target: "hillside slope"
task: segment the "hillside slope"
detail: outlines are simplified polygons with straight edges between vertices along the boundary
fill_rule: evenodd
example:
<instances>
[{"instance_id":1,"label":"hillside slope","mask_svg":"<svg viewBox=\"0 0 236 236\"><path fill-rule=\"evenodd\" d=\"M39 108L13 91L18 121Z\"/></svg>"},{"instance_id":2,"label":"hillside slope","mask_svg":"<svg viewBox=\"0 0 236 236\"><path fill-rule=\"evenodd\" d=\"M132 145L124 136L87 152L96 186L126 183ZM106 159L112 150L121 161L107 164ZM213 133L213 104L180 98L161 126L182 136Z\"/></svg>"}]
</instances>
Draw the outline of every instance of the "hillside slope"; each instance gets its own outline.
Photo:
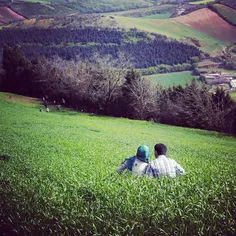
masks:
<instances>
[{"instance_id":1,"label":"hillside slope","mask_svg":"<svg viewBox=\"0 0 236 236\"><path fill-rule=\"evenodd\" d=\"M5 23L9 23L13 21L25 20L24 19L26 18L18 14L9 8L7 7L0 7L0 22Z\"/></svg>"},{"instance_id":2,"label":"hillside slope","mask_svg":"<svg viewBox=\"0 0 236 236\"><path fill-rule=\"evenodd\" d=\"M200 32L184 24L179 22L173 18L171 19L159 20L161 19L151 19L135 18L131 18L125 17L117 16L115 17L118 27L131 28L136 28L143 31L151 32L159 34L167 35L169 37L179 40L183 41L188 42L190 38L196 39L200 44L200 49L203 51L208 53L213 56L221 55L222 49L230 43L221 41L209 36L206 33Z\"/></svg>"},{"instance_id":3,"label":"hillside slope","mask_svg":"<svg viewBox=\"0 0 236 236\"><path fill-rule=\"evenodd\" d=\"M0 94L0 173L0 202L1 206L0 215L1 220L0 229L3 235L31 235L164 235L198 235L229 235L233 235L235 227L235 209L236 205L235 172L236 165L235 158L236 148L235 144L236 138L223 136L218 133L157 124L149 122L110 118L68 111L57 111L50 108L50 112L38 112L42 105L36 104L27 105L17 102L18 98L12 94ZM181 164L188 174L174 179L159 177L159 179L137 178L126 172L122 175L116 174L116 169L125 158L135 154L138 146L144 143L150 147L152 161L154 158L153 147L158 141L167 145L168 149L167 155Z\"/></svg>"},{"instance_id":4,"label":"hillside slope","mask_svg":"<svg viewBox=\"0 0 236 236\"><path fill-rule=\"evenodd\" d=\"M234 43L236 39L236 27L235 27L231 25L214 12L207 8L205 8L193 12L187 15L182 16L175 18L175 21L179 22L193 29L208 35L213 38L224 41L230 43Z\"/></svg>"},{"instance_id":5,"label":"hillside slope","mask_svg":"<svg viewBox=\"0 0 236 236\"><path fill-rule=\"evenodd\" d=\"M215 4L210 8L212 9L224 19L235 26L236 26L236 10L232 8L222 4Z\"/></svg>"},{"instance_id":6,"label":"hillside slope","mask_svg":"<svg viewBox=\"0 0 236 236\"><path fill-rule=\"evenodd\" d=\"M28 18L44 16L50 17L53 16L60 16L76 12L84 14L85 13L100 13L112 11L112 12L132 9L136 9L140 8L154 6L150 1L136 0L102 0L98 1L90 0L68 0L70 1L62 0L55 1L43 0L36 1L30 0L15 2L16 1L8 2L4 0L0 0L0 4L5 6L9 6L15 11L24 16Z\"/></svg>"}]
</instances>

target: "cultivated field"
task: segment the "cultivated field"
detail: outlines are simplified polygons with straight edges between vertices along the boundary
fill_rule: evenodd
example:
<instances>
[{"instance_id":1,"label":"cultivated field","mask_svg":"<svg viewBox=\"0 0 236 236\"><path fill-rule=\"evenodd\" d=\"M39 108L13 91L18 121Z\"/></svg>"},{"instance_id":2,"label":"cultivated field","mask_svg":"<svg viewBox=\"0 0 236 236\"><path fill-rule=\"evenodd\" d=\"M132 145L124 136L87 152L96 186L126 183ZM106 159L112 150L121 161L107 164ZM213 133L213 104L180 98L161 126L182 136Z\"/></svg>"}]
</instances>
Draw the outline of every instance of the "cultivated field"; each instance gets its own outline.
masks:
<instances>
[{"instance_id":1,"label":"cultivated field","mask_svg":"<svg viewBox=\"0 0 236 236\"><path fill-rule=\"evenodd\" d=\"M0 22L7 23L14 21L15 21L26 19L24 17L11 10L10 8L6 7L0 7Z\"/></svg>"},{"instance_id":2,"label":"cultivated field","mask_svg":"<svg viewBox=\"0 0 236 236\"><path fill-rule=\"evenodd\" d=\"M114 16L116 23L117 27L132 28L136 27L139 30L161 34L180 40L185 41L189 37L197 39L201 45L201 50L211 54L212 56L221 55L222 50L224 46L228 45L228 42L222 41L209 36L208 34L196 30L180 22L174 18L168 19L153 19L135 18L118 16Z\"/></svg>"},{"instance_id":3,"label":"cultivated field","mask_svg":"<svg viewBox=\"0 0 236 236\"><path fill-rule=\"evenodd\" d=\"M187 15L182 16L175 18L176 21L181 23L193 29L208 35L213 38L230 43L234 43L236 38L236 27L233 26L224 20L214 12L207 8L205 8L193 12Z\"/></svg>"},{"instance_id":4,"label":"cultivated field","mask_svg":"<svg viewBox=\"0 0 236 236\"><path fill-rule=\"evenodd\" d=\"M28 99L12 95L0 93L0 205L0 230L3 235L115 235L235 235L236 201L236 185L235 181L236 155L235 138L221 135L215 132L174 127L141 121L96 116L66 110L58 112L50 106L50 113L38 112L41 105L37 104L37 100L27 104ZM174 179L161 178L157 179L135 178L126 173L120 176L114 172L124 158L135 154L137 146L144 143L151 147L151 154L153 160L153 145L158 142L164 142L168 147L168 155L176 160L184 167L188 174Z\"/></svg>"},{"instance_id":5,"label":"cultivated field","mask_svg":"<svg viewBox=\"0 0 236 236\"><path fill-rule=\"evenodd\" d=\"M178 72L162 74L157 74L146 76L144 77L151 80L154 84L158 84L165 87L176 85L181 85L185 86L186 84L191 82L195 77L191 74L191 71L186 71L182 72Z\"/></svg>"}]
</instances>

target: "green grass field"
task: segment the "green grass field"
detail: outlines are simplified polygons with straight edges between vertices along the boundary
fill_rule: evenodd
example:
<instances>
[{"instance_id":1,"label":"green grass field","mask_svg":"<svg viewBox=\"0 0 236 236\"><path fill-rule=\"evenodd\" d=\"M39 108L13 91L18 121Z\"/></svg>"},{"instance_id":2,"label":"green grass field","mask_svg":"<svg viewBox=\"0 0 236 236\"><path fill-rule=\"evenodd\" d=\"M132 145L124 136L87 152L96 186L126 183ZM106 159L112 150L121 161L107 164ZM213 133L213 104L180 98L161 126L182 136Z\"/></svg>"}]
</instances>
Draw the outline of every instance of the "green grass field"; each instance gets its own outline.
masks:
<instances>
[{"instance_id":1,"label":"green grass field","mask_svg":"<svg viewBox=\"0 0 236 236\"><path fill-rule=\"evenodd\" d=\"M213 6L217 11L217 12L230 22L234 24L235 26L236 24L236 10L227 6L220 4L214 4Z\"/></svg>"},{"instance_id":2,"label":"green grass field","mask_svg":"<svg viewBox=\"0 0 236 236\"><path fill-rule=\"evenodd\" d=\"M235 102L236 100L236 92L231 92L230 95Z\"/></svg>"},{"instance_id":3,"label":"green grass field","mask_svg":"<svg viewBox=\"0 0 236 236\"><path fill-rule=\"evenodd\" d=\"M189 2L189 4L197 5L200 4L205 4L210 2L214 2L216 0L199 0L201 1L197 1Z\"/></svg>"},{"instance_id":4,"label":"green grass field","mask_svg":"<svg viewBox=\"0 0 236 236\"><path fill-rule=\"evenodd\" d=\"M182 72L178 72L162 74L157 74L146 76L144 77L150 79L153 83L158 84L165 87L176 85L186 85L186 83L189 83L196 77L191 74L191 71L186 71Z\"/></svg>"},{"instance_id":5,"label":"green grass field","mask_svg":"<svg viewBox=\"0 0 236 236\"><path fill-rule=\"evenodd\" d=\"M30 104L27 99L22 97L0 93L0 204L1 232L9 235L149 235L235 235L236 199L235 167L236 138L221 135L215 132L174 127L142 121L95 116L66 110L58 112L53 108L49 113L39 111L40 105L33 99ZM164 142L168 147L168 156L172 157L184 167L188 174L174 179L163 178L151 179L133 177L128 173L119 176L115 171L117 167L125 158L135 154L137 147L141 144L147 144L151 149L151 155L153 160L153 145L158 142Z\"/></svg>"}]
</instances>

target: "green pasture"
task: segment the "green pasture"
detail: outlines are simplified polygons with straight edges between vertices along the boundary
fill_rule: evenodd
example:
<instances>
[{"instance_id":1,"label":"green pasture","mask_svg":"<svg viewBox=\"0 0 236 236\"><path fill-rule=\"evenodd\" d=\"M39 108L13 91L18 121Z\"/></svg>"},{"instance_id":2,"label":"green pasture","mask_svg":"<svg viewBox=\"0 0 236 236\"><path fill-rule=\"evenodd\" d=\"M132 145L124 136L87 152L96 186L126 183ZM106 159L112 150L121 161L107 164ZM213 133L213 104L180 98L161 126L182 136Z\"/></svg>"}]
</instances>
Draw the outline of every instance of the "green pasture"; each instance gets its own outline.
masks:
<instances>
[{"instance_id":1,"label":"green pasture","mask_svg":"<svg viewBox=\"0 0 236 236\"><path fill-rule=\"evenodd\" d=\"M219 4L214 4L213 6L217 11L217 12L230 22L232 22L235 26L236 24L236 10L225 5Z\"/></svg>"},{"instance_id":2,"label":"green pasture","mask_svg":"<svg viewBox=\"0 0 236 236\"><path fill-rule=\"evenodd\" d=\"M180 85L185 86L186 84L191 82L197 76L193 76L191 73L191 71L184 71L182 72L177 72L161 74L157 74L146 76L145 77L145 78L150 79L153 83L158 84L164 87L166 87L176 85Z\"/></svg>"},{"instance_id":3,"label":"green pasture","mask_svg":"<svg viewBox=\"0 0 236 236\"><path fill-rule=\"evenodd\" d=\"M236 101L236 92L230 92L230 95L233 100Z\"/></svg>"},{"instance_id":4,"label":"green pasture","mask_svg":"<svg viewBox=\"0 0 236 236\"><path fill-rule=\"evenodd\" d=\"M91 114L85 114L67 110L57 111L51 105L49 114L38 110L44 107L34 100L28 100L18 96L0 93L0 201L1 205L0 212L1 223L0 232L6 235L231 235L235 235L236 183L235 175L236 161L236 138L213 132L164 125L143 121L98 116ZM172 179L167 178L151 179L144 177L134 177L127 173L120 175L116 174L116 169L125 158L134 155L138 146L145 143L151 148L151 158L153 159L153 147L158 141L166 144L168 148L168 155L181 164L187 172L187 175Z\"/></svg>"},{"instance_id":5,"label":"green pasture","mask_svg":"<svg viewBox=\"0 0 236 236\"><path fill-rule=\"evenodd\" d=\"M170 15L169 16L175 11L175 5L171 4L162 4L164 5L160 5L135 9L123 11L119 11L113 12L104 13L104 15L114 16L116 15L130 17L143 17L151 15L161 15L158 17L170 18L166 16ZM163 14L165 15L161 16ZM167 15L164 14L169 14Z\"/></svg>"},{"instance_id":6,"label":"green pasture","mask_svg":"<svg viewBox=\"0 0 236 236\"><path fill-rule=\"evenodd\" d=\"M152 19L136 18L117 16L115 18L119 27L123 27L127 29L136 27L138 30L156 33L165 35L172 38L179 40L183 40L187 37L195 38L199 41L201 45L201 49L205 52L209 53L213 56L220 54L224 46L230 45L226 42L220 41L209 36L201 32L195 30L185 25L178 22L173 19Z\"/></svg>"},{"instance_id":7,"label":"green pasture","mask_svg":"<svg viewBox=\"0 0 236 236\"><path fill-rule=\"evenodd\" d=\"M214 2L216 0L201 0L199 1L195 1L189 2L189 4L193 4L196 5L201 4L205 4L210 2Z\"/></svg>"}]
</instances>

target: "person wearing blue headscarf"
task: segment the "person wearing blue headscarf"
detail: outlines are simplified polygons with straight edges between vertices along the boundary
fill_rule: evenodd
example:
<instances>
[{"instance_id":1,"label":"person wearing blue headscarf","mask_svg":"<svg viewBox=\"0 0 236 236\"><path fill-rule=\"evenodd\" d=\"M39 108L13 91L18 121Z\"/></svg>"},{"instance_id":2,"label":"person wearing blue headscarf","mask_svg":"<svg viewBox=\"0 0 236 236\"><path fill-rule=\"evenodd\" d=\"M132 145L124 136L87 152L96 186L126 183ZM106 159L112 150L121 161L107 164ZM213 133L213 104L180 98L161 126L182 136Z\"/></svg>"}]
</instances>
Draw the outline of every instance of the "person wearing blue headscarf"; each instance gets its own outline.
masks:
<instances>
[{"instance_id":1,"label":"person wearing blue headscarf","mask_svg":"<svg viewBox=\"0 0 236 236\"><path fill-rule=\"evenodd\" d=\"M137 176L141 176L145 174L146 169L149 162L150 157L150 153L149 149L147 145L142 145L138 147L136 155L125 159L125 160L116 170L117 173L122 174L123 172L123 171L127 169L128 171L132 172L133 175Z\"/></svg>"}]
</instances>

